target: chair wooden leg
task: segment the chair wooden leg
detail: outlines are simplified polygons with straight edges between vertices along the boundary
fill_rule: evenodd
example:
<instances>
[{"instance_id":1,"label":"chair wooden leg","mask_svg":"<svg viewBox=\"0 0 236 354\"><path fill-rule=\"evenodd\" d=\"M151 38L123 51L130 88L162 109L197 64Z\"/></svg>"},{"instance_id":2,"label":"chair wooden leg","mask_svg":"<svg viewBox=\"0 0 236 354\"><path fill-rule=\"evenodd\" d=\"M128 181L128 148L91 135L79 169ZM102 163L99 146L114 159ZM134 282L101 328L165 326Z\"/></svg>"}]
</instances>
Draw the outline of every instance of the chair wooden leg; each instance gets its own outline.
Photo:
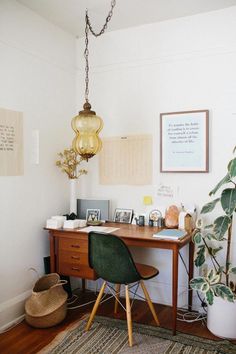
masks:
<instances>
[{"instance_id":1,"label":"chair wooden leg","mask_svg":"<svg viewBox=\"0 0 236 354\"><path fill-rule=\"evenodd\" d=\"M132 333L132 326L131 309L129 295L129 290L128 285L125 285L126 303L126 313L127 319L128 333L129 341L129 345L131 348L133 344Z\"/></svg>"},{"instance_id":2,"label":"chair wooden leg","mask_svg":"<svg viewBox=\"0 0 236 354\"><path fill-rule=\"evenodd\" d=\"M86 330L87 332L90 328L94 317L97 311L97 309L101 300L102 297L105 289L106 287L106 281L104 281L101 288L95 303L91 314L89 318L88 322L86 326Z\"/></svg>"},{"instance_id":3,"label":"chair wooden leg","mask_svg":"<svg viewBox=\"0 0 236 354\"><path fill-rule=\"evenodd\" d=\"M155 321L157 325L160 325L157 315L152 302L151 301L149 294L145 286L143 281L141 279L140 283L144 294L147 302L151 311Z\"/></svg>"},{"instance_id":4,"label":"chair wooden leg","mask_svg":"<svg viewBox=\"0 0 236 354\"><path fill-rule=\"evenodd\" d=\"M116 284L116 297L115 301L114 314L117 314L118 310L118 306L119 304L118 299L119 301L120 290L121 284Z\"/></svg>"}]
</instances>

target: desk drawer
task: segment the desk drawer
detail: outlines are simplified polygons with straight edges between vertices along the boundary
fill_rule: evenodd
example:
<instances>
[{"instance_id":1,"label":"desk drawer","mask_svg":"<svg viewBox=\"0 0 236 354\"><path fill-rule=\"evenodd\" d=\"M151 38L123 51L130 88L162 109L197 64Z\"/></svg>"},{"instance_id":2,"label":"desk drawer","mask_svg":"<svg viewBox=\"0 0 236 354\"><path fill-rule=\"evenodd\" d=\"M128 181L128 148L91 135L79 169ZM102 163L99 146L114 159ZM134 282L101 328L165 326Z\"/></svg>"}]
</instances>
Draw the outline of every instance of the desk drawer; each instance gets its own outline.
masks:
<instances>
[{"instance_id":1,"label":"desk drawer","mask_svg":"<svg viewBox=\"0 0 236 354\"><path fill-rule=\"evenodd\" d=\"M63 251L59 250L59 262L63 264L65 263L81 265L87 265L88 267L88 255L87 253L75 252L67 251Z\"/></svg>"},{"instance_id":2,"label":"desk drawer","mask_svg":"<svg viewBox=\"0 0 236 354\"><path fill-rule=\"evenodd\" d=\"M79 277L85 279L93 279L91 280L97 279L96 273L95 273L93 269L92 270L89 266L83 265L79 265L68 263L60 263L59 266L59 273L63 275Z\"/></svg>"},{"instance_id":3,"label":"desk drawer","mask_svg":"<svg viewBox=\"0 0 236 354\"><path fill-rule=\"evenodd\" d=\"M74 239L60 238L59 241L59 250L62 251L69 251L83 253L88 253L88 241L84 239Z\"/></svg>"}]
</instances>

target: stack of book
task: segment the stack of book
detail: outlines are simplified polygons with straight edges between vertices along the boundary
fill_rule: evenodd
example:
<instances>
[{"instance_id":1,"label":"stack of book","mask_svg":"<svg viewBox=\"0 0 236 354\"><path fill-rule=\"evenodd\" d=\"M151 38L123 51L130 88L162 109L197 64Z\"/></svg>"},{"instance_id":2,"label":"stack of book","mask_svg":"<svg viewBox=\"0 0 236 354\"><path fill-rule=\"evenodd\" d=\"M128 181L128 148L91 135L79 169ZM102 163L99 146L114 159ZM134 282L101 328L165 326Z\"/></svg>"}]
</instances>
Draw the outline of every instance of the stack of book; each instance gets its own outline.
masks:
<instances>
[{"instance_id":1,"label":"stack of book","mask_svg":"<svg viewBox=\"0 0 236 354\"><path fill-rule=\"evenodd\" d=\"M187 232L185 230L179 229L162 229L162 230L154 234L153 233L153 237L160 239L176 240L180 240L181 239L187 235Z\"/></svg>"}]
</instances>

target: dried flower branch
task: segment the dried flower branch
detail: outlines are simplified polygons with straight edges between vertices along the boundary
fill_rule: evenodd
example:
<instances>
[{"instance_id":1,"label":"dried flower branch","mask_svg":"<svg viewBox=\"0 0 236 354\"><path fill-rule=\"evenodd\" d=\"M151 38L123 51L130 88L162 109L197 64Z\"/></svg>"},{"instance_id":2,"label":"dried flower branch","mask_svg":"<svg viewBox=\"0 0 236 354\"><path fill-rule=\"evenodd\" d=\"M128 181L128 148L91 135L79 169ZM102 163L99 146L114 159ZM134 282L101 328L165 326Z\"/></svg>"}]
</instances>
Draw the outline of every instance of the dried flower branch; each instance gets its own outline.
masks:
<instances>
[{"instance_id":1,"label":"dried flower branch","mask_svg":"<svg viewBox=\"0 0 236 354\"><path fill-rule=\"evenodd\" d=\"M65 149L62 154L62 152L58 153L58 155L60 159L56 161L56 166L57 166L63 170L61 171L66 173L69 179L78 179L81 175L86 174L87 174L87 170L83 169L78 170L77 167L84 160L81 156L79 160L78 158L78 154L71 148L69 149Z\"/></svg>"}]
</instances>

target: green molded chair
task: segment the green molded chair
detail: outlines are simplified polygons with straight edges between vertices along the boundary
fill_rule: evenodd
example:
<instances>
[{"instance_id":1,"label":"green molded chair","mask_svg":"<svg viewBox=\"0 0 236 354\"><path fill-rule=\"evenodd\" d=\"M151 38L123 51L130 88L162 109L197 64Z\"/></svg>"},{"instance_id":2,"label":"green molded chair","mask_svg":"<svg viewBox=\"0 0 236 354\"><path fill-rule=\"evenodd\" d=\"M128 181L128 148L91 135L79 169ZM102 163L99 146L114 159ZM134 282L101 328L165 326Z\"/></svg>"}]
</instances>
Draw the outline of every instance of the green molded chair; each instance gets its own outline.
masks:
<instances>
[{"instance_id":1,"label":"green molded chair","mask_svg":"<svg viewBox=\"0 0 236 354\"><path fill-rule=\"evenodd\" d=\"M131 347L133 343L132 338L132 328L131 309L129 293L133 283L141 284L144 295L157 325L159 325L159 321L147 290L143 281L155 277L159 273L158 269L151 266L135 263L129 250L125 243L117 236L109 234L94 232L89 232L89 264L104 281L101 288L85 329L89 330L106 287L107 285L111 290L111 288L107 282L116 284L116 291L112 293L115 298L115 308L114 312L117 313L118 305L119 301L120 289L121 284L125 284L126 306L126 312L128 329L129 343Z\"/></svg>"}]
</instances>

